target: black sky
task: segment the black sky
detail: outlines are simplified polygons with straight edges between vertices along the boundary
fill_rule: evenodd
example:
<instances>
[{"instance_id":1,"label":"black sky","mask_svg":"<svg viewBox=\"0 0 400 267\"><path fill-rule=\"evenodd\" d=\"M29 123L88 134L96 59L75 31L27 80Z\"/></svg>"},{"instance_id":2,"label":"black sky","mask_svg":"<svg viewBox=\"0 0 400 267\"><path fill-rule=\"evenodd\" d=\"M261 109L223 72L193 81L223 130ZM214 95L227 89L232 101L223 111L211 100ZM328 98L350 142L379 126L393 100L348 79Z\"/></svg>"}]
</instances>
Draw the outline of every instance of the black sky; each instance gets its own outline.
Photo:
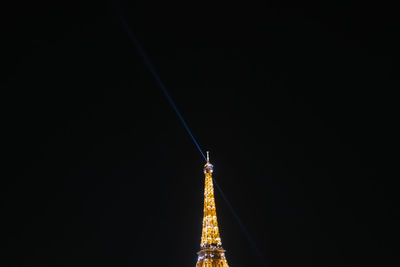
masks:
<instances>
[{"instance_id":1,"label":"black sky","mask_svg":"<svg viewBox=\"0 0 400 267\"><path fill-rule=\"evenodd\" d=\"M148 1L121 1L121 9L203 149L211 151L215 177L243 221L271 267L298 266L395 266L399 265L396 231L398 227L398 172L391 171L397 162L391 159L396 138L399 78L399 17L395 8L351 2L331 4L301 3L289 8L275 2L265 4L235 3L159 3ZM5 156L2 184L2 234L6 247L0 266L194 266L200 241L203 191L203 160L122 28L111 1L93 4L53 2L49 3L16 3L5 9L2 60L3 152ZM217 208L223 243L230 266L260 266L258 259L220 195L216 192Z\"/></svg>"}]
</instances>

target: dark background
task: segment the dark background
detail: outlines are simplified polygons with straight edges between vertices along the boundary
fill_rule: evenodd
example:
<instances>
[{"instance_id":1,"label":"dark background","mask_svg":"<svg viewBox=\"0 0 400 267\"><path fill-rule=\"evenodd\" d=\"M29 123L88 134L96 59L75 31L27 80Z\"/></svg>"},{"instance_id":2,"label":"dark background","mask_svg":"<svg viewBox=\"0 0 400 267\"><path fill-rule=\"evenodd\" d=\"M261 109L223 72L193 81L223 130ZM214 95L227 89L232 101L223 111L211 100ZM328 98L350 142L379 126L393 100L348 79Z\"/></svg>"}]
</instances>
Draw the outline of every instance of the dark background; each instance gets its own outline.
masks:
<instances>
[{"instance_id":1,"label":"dark background","mask_svg":"<svg viewBox=\"0 0 400 267\"><path fill-rule=\"evenodd\" d=\"M395 184L399 174L389 170L398 162L390 159L395 149L398 101L395 92L399 87L398 13L396 8L354 3L299 3L289 8L274 1L266 4L193 2L187 3L121 1L121 8L129 24L148 54L203 149L210 150L215 177L253 237L269 266L399 266L396 231L398 227L398 189ZM117 17L112 1L90 4L54 1L27 3L19 2L3 9L2 60L2 121L4 164L1 189L2 237L6 248L0 266L195 266L201 231L204 161L138 55ZM216 198L222 240L230 266L261 266L257 257L218 191Z\"/></svg>"}]
</instances>

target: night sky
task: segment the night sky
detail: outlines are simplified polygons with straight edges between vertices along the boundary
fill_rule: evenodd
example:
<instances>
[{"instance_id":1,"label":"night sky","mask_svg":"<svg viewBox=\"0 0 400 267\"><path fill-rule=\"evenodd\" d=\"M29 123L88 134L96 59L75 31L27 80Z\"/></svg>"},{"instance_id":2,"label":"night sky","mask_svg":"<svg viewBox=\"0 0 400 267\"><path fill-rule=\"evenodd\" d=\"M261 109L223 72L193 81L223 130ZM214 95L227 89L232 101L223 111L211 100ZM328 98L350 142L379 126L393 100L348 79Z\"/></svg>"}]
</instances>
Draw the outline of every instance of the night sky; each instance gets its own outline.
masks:
<instances>
[{"instance_id":1,"label":"night sky","mask_svg":"<svg viewBox=\"0 0 400 267\"><path fill-rule=\"evenodd\" d=\"M351 2L331 4L304 3L288 8L281 3L249 4L192 2L186 3L121 1L120 6L128 23L147 53L203 150L210 150L216 179L255 241L270 267L399 266L398 238L395 233L398 228L398 172L389 171L399 164L391 156L396 151L398 98L394 96L399 87L399 18L397 9ZM140 57L119 20L112 1L89 4L78 2L36 2L28 4L16 3L4 9L1 60L3 67L1 83L2 101L2 151L5 156L1 186L1 238L6 247L0 260L0 266L147 266L195 267L200 243L203 202L203 159ZM216 191L217 210L223 245L231 267L262 266L220 193Z\"/></svg>"}]
</instances>

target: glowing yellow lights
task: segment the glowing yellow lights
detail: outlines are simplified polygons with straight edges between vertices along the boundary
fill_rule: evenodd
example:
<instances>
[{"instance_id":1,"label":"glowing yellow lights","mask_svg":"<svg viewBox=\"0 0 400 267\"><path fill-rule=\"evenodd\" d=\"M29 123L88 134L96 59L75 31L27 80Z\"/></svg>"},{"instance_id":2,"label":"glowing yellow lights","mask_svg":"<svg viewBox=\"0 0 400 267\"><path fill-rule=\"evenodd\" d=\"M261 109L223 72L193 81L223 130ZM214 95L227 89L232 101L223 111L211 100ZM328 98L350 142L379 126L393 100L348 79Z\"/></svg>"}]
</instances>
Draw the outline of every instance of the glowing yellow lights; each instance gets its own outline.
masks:
<instances>
[{"instance_id":1,"label":"glowing yellow lights","mask_svg":"<svg viewBox=\"0 0 400 267\"><path fill-rule=\"evenodd\" d=\"M222 246L220 239L218 226L216 213L216 209L214 197L212 177L211 172L206 172L205 176L205 183L204 206L204 210L203 223L201 243L201 247Z\"/></svg>"},{"instance_id":2,"label":"glowing yellow lights","mask_svg":"<svg viewBox=\"0 0 400 267\"><path fill-rule=\"evenodd\" d=\"M212 175L213 171L213 165L209 161L209 155L207 151L207 162L204 167L205 179L204 202L204 208L203 223L201 241L200 245L201 249L198 253L198 259L196 267L229 267L224 253L226 251L222 248L222 244L220 236L219 231L216 213L216 208L214 196L214 192Z\"/></svg>"}]
</instances>

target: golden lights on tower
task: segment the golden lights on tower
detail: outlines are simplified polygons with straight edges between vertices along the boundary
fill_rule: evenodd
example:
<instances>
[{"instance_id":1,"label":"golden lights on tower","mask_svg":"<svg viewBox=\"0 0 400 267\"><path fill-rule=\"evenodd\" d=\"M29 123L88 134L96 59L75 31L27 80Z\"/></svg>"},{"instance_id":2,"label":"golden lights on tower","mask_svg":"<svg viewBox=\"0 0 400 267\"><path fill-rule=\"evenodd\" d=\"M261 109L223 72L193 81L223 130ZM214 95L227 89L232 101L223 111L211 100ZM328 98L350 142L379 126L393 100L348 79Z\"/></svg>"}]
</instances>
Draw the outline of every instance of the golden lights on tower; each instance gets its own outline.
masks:
<instances>
[{"instance_id":1,"label":"golden lights on tower","mask_svg":"<svg viewBox=\"0 0 400 267\"><path fill-rule=\"evenodd\" d=\"M204 167L205 180L203 222L200 249L198 253L198 259L196 267L229 267L226 259L219 232L214 195L213 180L212 176L213 170L213 165L209 161L209 152L207 152L207 162Z\"/></svg>"}]
</instances>

